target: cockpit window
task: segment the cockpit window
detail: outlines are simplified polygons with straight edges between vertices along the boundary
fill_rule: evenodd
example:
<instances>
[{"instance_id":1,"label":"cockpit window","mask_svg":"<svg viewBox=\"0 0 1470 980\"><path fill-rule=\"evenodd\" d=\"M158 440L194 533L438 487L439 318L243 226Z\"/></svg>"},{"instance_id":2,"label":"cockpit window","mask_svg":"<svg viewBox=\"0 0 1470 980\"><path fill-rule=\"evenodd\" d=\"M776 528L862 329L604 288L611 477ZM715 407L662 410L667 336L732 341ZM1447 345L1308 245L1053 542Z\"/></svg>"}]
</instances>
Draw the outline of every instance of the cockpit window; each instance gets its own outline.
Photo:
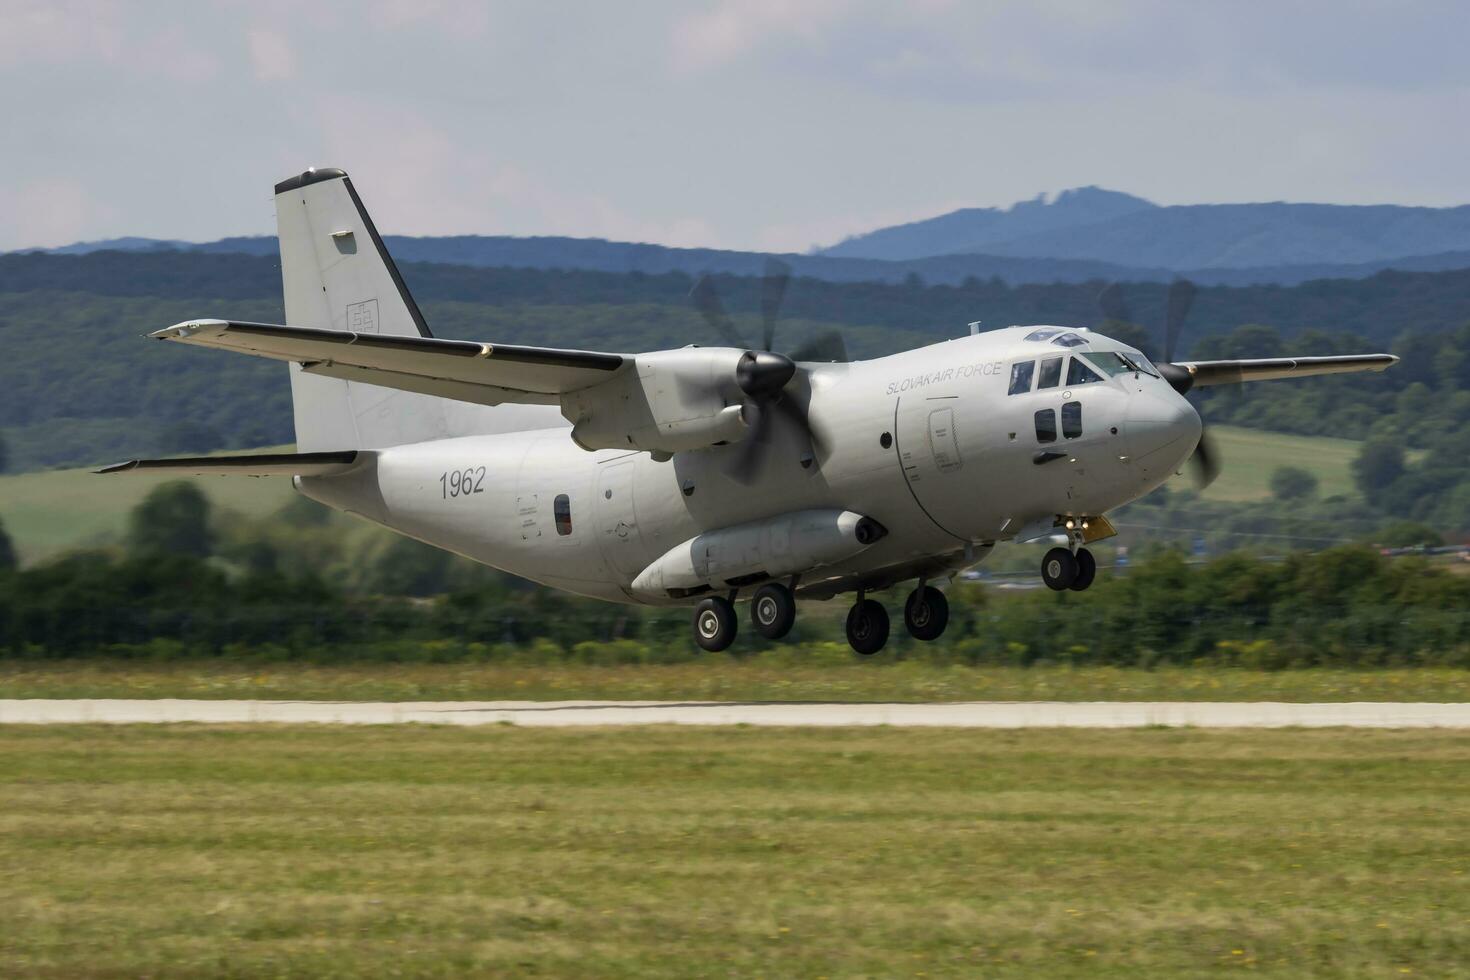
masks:
<instances>
[{"instance_id":1,"label":"cockpit window","mask_svg":"<svg viewBox=\"0 0 1470 980\"><path fill-rule=\"evenodd\" d=\"M1033 331L1024 338L1026 341L1043 342L1051 339L1059 334L1064 332L1061 328L1049 327L1043 327Z\"/></svg>"},{"instance_id":2,"label":"cockpit window","mask_svg":"<svg viewBox=\"0 0 1470 980\"><path fill-rule=\"evenodd\" d=\"M1070 360L1068 368L1066 385L1070 386L1098 382L1103 380L1101 376L1079 357L1074 355Z\"/></svg>"},{"instance_id":3,"label":"cockpit window","mask_svg":"<svg viewBox=\"0 0 1470 980\"><path fill-rule=\"evenodd\" d=\"M1051 342L1056 345L1070 348L1085 345L1089 342L1088 339L1074 332L1066 332L1055 338Z\"/></svg>"},{"instance_id":4,"label":"cockpit window","mask_svg":"<svg viewBox=\"0 0 1470 980\"><path fill-rule=\"evenodd\" d=\"M1156 376L1146 358L1141 355L1128 352L1095 352L1088 354L1088 360L1090 364L1100 369L1110 377L1122 374L1141 372Z\"/></svg>"},{"instance_id":5,"label":"cockpit window","mask_svg":"<svg viewBox=\"0 0 1470 980\"><path fill-rule=\"evenodd\" d=\"M1035 361L1029 360L1013 364L1008 392L1009 396L1030 391L1035 368Z\"/></svg>"},{"instance_id":6,"label":"cockpit window","mask_svg":"<svg viewBox=\"0 0 1470 980\"><path fill-rule=\"evenodd\" d=\"M1038 390L1054 388L1059 385L1061 378L1061 368L1064 357L1060 356L1042 358L1037 386Z\"/></svg>"}]
</instances>

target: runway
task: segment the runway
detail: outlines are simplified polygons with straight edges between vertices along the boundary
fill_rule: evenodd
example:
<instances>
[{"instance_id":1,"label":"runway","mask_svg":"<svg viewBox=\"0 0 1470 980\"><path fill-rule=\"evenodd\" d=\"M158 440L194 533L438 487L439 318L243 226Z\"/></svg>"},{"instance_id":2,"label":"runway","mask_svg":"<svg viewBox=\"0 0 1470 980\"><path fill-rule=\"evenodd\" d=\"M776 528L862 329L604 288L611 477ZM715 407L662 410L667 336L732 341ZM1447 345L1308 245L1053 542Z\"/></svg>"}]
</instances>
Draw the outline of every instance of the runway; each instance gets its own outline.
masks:
<instances>
[{"instance_id":1,"label":"runway","mask_svg":"<svg viewBox=\"0 0 1470 980\"><path fill-rule=\"evenodd\" d=\"M503 723L541 727L657 725L837 727L860 726L996 728L1124 728L1154 726L1185 726L1207 728L1333 727L1378 728L1470 728L1470 703L1098 702L939 702L927 703L702 701L664 702L619 701L357 702L235 700L84 700L0 699L0 724L273 723L486 725Z\"/></svg>"}]
</instances>

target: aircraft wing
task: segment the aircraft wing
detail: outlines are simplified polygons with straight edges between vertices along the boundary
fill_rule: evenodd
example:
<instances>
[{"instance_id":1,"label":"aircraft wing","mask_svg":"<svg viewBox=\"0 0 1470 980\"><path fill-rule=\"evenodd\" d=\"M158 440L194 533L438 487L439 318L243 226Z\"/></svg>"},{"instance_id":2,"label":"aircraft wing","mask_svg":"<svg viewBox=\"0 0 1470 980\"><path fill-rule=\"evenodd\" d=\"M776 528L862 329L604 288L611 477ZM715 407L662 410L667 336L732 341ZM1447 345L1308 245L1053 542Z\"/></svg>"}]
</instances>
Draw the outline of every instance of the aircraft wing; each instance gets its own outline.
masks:
<instances>
[{"instance_id":1,"label":"aircraft wing","mask_svg":"<svg viewBox=\"0 0 1470 980\"><path fill-rule=\"evenodd\" d=\"M363 334L344 331L219 320L199 320L177 324L149 335L158 339L229 350L300 364L304 372L488 405L507 403L559 404L561 393L592 386L633 361L620 354L496 344L407 336Z\"/></svg>"},{"instance_id":2,"label":"aircraft wing","mask_svg":"<svg viewBox=\"0 0 1470 980\"><path fill-rule=\"evenodd\" d=\"M1192 361L1176 362L1170 366L1187 372L1191 386L1204 386L1369 371L1383 371L1400 360L1396 355L1378 354L1240 360Z\"/></svg>"}]
</instances>

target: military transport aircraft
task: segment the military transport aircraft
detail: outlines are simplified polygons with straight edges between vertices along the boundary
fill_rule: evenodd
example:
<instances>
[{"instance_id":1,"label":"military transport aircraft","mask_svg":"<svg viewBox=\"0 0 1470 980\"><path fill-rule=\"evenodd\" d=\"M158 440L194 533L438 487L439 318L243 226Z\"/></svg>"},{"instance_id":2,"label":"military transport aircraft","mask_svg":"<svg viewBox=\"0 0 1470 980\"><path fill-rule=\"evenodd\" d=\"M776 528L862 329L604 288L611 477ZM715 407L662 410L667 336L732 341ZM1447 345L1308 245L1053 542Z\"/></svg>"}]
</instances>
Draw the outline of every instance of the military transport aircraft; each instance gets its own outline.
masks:
<instances>
[{"instance_id":1,"label":"military transport aircraft","mask_svg":"<svg viewBox=\"0 0 1470 980\"><path fill-rule=\"evenodd\" d=\"M773 350L775 316L788 278L774 265L763 282L761 347L746 346L706 279L694 288L695 303L730 345L625 354L435 339L345 172L313 168L274 187L287 326L204 318L161 329L154 338L288 361L298 453L130 461L100 471L291 476L301 494L414 538L555 588L618 602L693 605L693 640L706 651L725 650L737 635L736 599L749 597L752 627L773 640L792 629L798 597L824 599L855 592L846 636L857 653L875 654L889 638L889 613L869 594L914 580L904 608L905 627L918 640L939 638L949 617L940 583L984 558L997 542L1063 537L1042 559L1043 581L1055 590L1086 590L1097 570L1087 544L1115 533L1106 513L1157 488L1192 458L1206 479L1216 470L1197 412L1183 396L1192 387L1387 368L1398 359L1389 355L1173 362L1172 346L1193 288L1182 282L1170 289L1166 356L1155 364L1139 350L1083 328L1037 324L991 330L868 361L846 362L838 343L788 355Z\"/></svg>"}]
</instances>

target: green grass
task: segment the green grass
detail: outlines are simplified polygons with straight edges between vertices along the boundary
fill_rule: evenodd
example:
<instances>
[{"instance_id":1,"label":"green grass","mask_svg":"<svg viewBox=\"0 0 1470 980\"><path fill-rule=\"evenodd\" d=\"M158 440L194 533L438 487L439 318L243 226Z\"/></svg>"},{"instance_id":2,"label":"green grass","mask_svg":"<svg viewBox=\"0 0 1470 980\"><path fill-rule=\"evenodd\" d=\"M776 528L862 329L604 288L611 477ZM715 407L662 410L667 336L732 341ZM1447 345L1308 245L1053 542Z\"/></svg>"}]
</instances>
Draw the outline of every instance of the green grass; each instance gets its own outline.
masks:
<instances>
[{"instance_id":1,"label":"green grass","mask_svg":"<svg viewBox=\"0 0 1470 980\"><path fill-rule=\"evenodd\" d=\"M148 698L372 700L485 700L644 699L930 701L997 700L1403 701L1470 702L1470 671L1451 668L1359 670L1317 669L1274 671L1198 667L1151 670L1107 667L973 667L932 665L919 662L879 663L857 661L843 645L829 644L816 657L773 654L745 661L719 656L684 664L611 666L556 663L310 665L216 661L152 664L129 661L0 661L0 698Z\"/></svg>"},{"instance_id":2,"label":"green grass","mask_svg":"<svg viewBox=\"0 0 1470 980\"><path fill-rule=\"evenodd\" d=\"M597 976L1193 977L1237 973L1267 976L1470 976L1470 734L1433 732L1289 731L1264 732L663 729L55 727L0 727L0 976Z\"/></svg>"},{"instance_id":3,"label":"green grass","mask_svg":"<svg viewBox=\"0 0 1470 980\"><path fill-rule=\"evenodd\" d=\"M119 541L125 532L129 513L157 485L181 478L176 474L134 474L96 475L90 468L33 472L0 477L0 516L23 564L35 563L77 548L105 545ZM263 517L281 508L296 494L288 477L183 477L201 485L217 508L255 517Z\"/></svg>"},{"instance_id":4,"label":"green grass","mask_svg":"<svg viewBox=\"0 0 1470 980\"><path fill-rule=\"evenodd\" d=\"M1204 498L1225 501L1242 501L1264 499L1271 495L1269 480L1275 469L1288 465L1302 467L1313 473L1319 481L1319 494L1324 497L1338 495L1357 497L1359 493L1353 479L1351 465L1362 443L1351 440L1303 436L1226 426L1209 426L1209 433L1216 443L1223 465L1219 477L1204 494ZM1188 480L1190 475L1186 475L1175 480Z\"/></svg>"}]
</instances>

